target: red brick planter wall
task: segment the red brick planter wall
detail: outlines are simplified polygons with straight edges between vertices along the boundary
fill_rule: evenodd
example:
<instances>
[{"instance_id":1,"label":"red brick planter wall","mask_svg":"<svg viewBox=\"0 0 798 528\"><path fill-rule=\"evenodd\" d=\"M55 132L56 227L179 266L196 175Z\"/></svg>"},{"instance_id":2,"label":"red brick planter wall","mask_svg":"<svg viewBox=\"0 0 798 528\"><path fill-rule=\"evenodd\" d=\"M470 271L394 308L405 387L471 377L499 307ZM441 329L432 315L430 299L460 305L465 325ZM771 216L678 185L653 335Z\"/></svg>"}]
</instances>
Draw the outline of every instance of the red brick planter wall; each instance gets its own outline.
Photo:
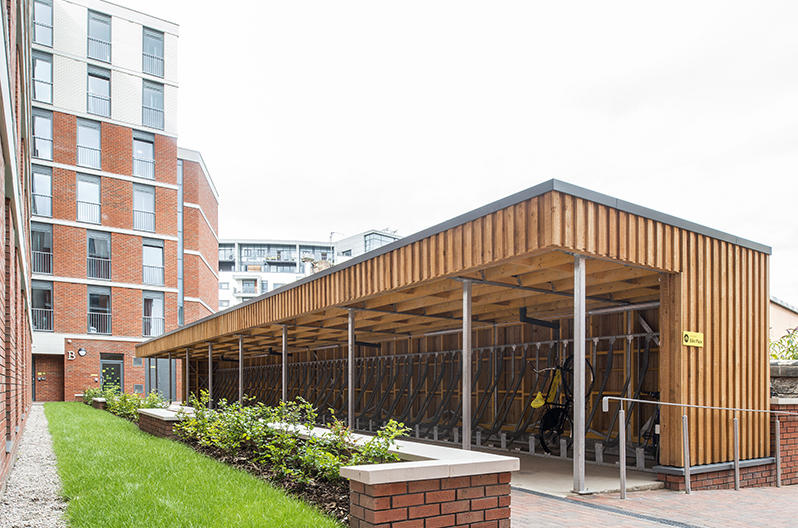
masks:
<instances>
[{"instance_id":1,"label":"red brick planter wall","mask_svg":"<svg viewBox=\"0 0 798 528\"><path fill-rule=\"evenodd\" d=\"M798 416L780 416L781 428L782 485L798 484ZM734 469L725 470L705 473L691 474L691 486L692 490L734 489ZM776 486L776 463L756 466L740 469L740 487L746 487ZM684 491L684 476L659 474L658 479L664 482L667 489ZM771 455L775 457L776 450L775 441L775 415L771 415L770 425ZM771 410L798 412L798 405L771 404Z\"/></svg>"},{"instance_id":2,"label":"red brick planter wall","mask_svg":"<svg viewBox=\"0 0 798 528\"><path fill-rule=\"evenodd\" d=\"M157 436L171 439L175 439L176 437L173 430L173 426L175 422L162 420L154 417L143 414L139 414L138 427L143 431L151 434Z\"/></svg>"},{"instance_id":3,"label":"red brick planter wall","mask_svg":"<svg viewBox=\"0 0 798 528\"><path fill-rule=\"evenodd\" d=\"M92 407L97 409L104 410L106 409L106 402L104 401L97 401L93 400L91 404Z\"/></svg>"},{"instance_id":4,"label":"red brick planter wall","mask_svg":"<svg viewBox=\"0 0 798 528\"><path fill-rule=\"evenodd\" d=\"M487 474L450 478L368 485L350 480L350 526L354 528L436 528L453 526L475 528L510 528L510 473Z\"/></svg>"}]
</instances>

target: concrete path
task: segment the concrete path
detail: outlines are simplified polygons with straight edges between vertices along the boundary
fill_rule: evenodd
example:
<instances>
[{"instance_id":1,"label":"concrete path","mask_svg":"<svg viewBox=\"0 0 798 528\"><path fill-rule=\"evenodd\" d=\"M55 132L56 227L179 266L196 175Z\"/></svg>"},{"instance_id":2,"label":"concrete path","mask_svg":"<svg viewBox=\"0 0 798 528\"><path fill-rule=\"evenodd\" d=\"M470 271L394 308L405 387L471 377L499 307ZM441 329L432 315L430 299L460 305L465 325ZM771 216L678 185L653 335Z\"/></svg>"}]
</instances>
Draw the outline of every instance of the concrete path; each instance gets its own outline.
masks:
<instances>
[{"instance_id":1,"label":"concrete path","mask_svg":"<svg viewBox=\"0 0 798 528\"><path fill-rule=\"evenodd\" d=\"M42 403L34 403L27 421L15 465L11 471L5 492L0 498L0 528L59 528L67 526L62 516L66 505L59 496L60 482L56 468L56 460Z\"/></svg>"},{"instance_id":2,"label":"concrete path","mask_svg":"<svg viewBox=\"0 0 798 528\"><path fill-rule=\"evenodd\" d=\"M798 516L798 486L786 486L782 488L750 488L741 490L697 491L690 495L666 490L654 490L629 493L627 500L620 500L617 494L603 494L564 498L516 489L512 490L512 528L534 527L539 528L591 527L644 528L669 526L683 528L747 528L755 526L766 526L770 528L796 527Z\"/></svg>"}]
</instances>

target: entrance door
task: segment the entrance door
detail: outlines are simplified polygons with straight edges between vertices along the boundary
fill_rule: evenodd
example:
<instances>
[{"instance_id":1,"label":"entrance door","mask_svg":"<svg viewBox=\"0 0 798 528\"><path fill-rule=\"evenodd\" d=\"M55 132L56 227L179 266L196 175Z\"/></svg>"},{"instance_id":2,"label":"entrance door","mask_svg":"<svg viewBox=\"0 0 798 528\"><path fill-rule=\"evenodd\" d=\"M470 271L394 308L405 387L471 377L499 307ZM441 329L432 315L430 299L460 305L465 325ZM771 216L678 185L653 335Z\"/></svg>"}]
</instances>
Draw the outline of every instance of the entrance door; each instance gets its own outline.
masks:
<instances>
[{"instance_id":1,"label":"entrance door","mask_svg":"<svg viewBox=\"0 0 798 528\"><path fill-rule=\"evenodd\" d=\"M114 360L101 360L101 386L103 390L110 389L121 391L123 384L123 366L122 361Z\"/></svg>"}]
</instances>

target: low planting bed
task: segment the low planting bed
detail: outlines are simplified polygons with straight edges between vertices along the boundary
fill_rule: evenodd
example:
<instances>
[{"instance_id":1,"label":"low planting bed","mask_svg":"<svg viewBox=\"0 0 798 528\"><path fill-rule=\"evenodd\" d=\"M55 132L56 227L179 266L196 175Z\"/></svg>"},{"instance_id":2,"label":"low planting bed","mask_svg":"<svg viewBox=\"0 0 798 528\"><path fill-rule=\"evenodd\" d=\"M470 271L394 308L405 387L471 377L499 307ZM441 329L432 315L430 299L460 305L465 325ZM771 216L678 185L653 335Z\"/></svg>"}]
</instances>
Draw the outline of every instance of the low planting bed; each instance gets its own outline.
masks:
<instances>
[{"instance_id":1,"label":"low planting bed","mask_svg":"<svg viewBox=\"0 0 798 528\"><path fill-rule=\"evenodd\" d=\"M99 409L108 411L118 416L134 422L138 421L139 417L138 410L144 408L165 408L168 404L158 393L152 392L145 397L134 394L123 393L118 389L111 389L87 388L82 395L82 401L87 404Z\"/></svg>"}]
</instances>

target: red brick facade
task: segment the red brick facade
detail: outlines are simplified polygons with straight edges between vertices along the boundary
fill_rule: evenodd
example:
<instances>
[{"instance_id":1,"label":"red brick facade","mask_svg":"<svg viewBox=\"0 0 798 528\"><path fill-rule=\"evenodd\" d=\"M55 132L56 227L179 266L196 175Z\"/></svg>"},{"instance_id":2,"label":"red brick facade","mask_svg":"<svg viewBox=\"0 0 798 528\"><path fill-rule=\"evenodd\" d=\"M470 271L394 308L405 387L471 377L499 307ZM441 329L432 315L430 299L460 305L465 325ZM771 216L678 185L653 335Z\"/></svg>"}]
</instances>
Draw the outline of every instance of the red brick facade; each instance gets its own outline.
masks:
<instances>
[{"instance_id":1,"label":"red brick facade","mask_svg":"<svg viewBox=\"0 0 798 528\"><path fill-rule=\"evenodd\" d=\"M782 485L798 484L798 416L783 416L779 416L781 426ZM732 468L726 470L691 474L691 489L696 490L727 489L734 489L734 472ZM740 469L740 487L759 487L776 485L776 463L772 463ZM659 474L659 480L663 481L667 488L675 490L685 490L685 481L683 476ZM798 405L784 405L772 404L771 410L785 411L798 413ZM775 457L776 450L775 439L775 415L771 415L771 454Z\"/></svg>"},{"instance_id":2,"label":"red brick facade","mask_svg":"<svg viewBox=\"0 0 798 528\"><path fill-rule=\"evenodd\" d=\"M510 473L493 473L481 475L370 485L350 480L350 525L354 528L436 528L453 526L475 528L510 528Z\"/></svg>"},{"instance_id":3,"label":"red brick facade","mask_svg":"<svg viewBox=\"0 0 798 528\"><path fill-rule=\"evenodd\" d=\"M36 392L35 397L36 401L62 401L65 399L64 390L64 357L59 355L37 355L33 357L34 365L34 375L37 380L35 384Z\"/></svg>"}]
</instances>

